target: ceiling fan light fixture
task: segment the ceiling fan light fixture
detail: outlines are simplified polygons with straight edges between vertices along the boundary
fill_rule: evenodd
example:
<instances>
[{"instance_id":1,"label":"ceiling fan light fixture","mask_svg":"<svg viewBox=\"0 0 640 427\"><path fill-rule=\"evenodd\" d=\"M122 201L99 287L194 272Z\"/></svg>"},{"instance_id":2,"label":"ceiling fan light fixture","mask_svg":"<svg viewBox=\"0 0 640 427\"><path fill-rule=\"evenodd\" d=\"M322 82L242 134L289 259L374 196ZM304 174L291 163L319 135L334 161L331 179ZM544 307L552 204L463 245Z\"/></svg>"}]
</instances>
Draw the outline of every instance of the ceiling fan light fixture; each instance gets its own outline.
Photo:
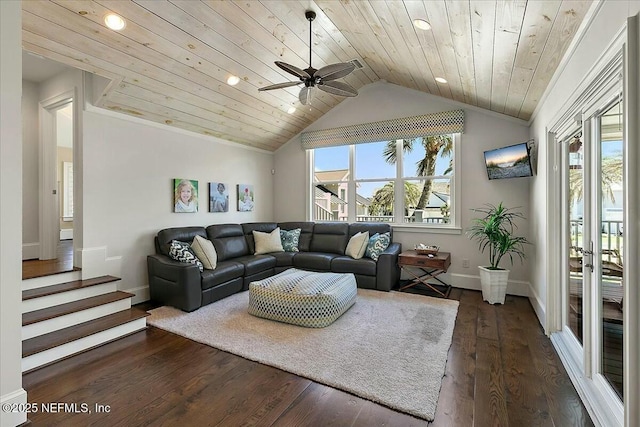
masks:
<instances>
[{"instance_id":1,"label":"ceiling fan light fixture","mask_svg":"<svg viewBox=\"0 0 640 427\"><path fill-rule=\"evenodd\" d=\"M239 83L240 79L239 77L234 75L230 75L227 79L227 84L233 86Z\"/></svg>"},{"instance_id":2,"label":"ceiling fan light fixture","mask_svg":"<svg viewBox=\"0 0 640 427\"><path fill-rule=\"evenodd\" d=\"M312 67L312 23L316 16L315 12L309 10L305 12L305 17L309 22L309 63L307 68L302 69L290 64L279 61L275 61L275 65L286 72L295 76L298 80L269 85L257 89L263 91L286 88L294 86L302 86L299 93L299 100L302 105L310 106L313 93L316 89L338 96L357 96L358 93L356 89L347 83L337 82L336 80L349 75L357 68L353 62L338 63L327 65L318 69Z\"/></svg>"},{"instance_id":3,"label":"ceiling fan light fixture","mask_svg":"<svg viewBox=\"0 0 640 427\"><path fill-rule=\"evenodd\" d=\"M426 31L431 29L431 25L426 20L422 19L414 19L413 22L414 26L419 29L424 30Z\"/></svg>"},{"instance_id":4,"label":"ceiling fan light fixture","mask_svg":"<svg viewBox=\"0 0 640 427\"><path fill-rule=\"evenodd\" d=\"M445 84L449 82L444 78L442 77L436 77L435 79L437 82Z\"/></svg>"},{"instance_id":5,"label":"ceiling fan light fixture","mask_svg":"<svg viewBox=\"0 0 640 427\"><path fill-rule=\"evenodd\" d=\"M292 114L296 112L297 109L295 107L291 106L287 111L288 114Z\"/></svg>"},{"instance_id":6,"label":"ceiling fan light fixture","mask_svg":"<svg viewBox=\"0 0 640 427\"><path fill-rule=\"evenodd\" d=\"M107 13L104 18L105 25L112 30L117 31L123 30L126 26L126 22L123 18L118 15L114 13Z\"/></svg>"}]
</instances>

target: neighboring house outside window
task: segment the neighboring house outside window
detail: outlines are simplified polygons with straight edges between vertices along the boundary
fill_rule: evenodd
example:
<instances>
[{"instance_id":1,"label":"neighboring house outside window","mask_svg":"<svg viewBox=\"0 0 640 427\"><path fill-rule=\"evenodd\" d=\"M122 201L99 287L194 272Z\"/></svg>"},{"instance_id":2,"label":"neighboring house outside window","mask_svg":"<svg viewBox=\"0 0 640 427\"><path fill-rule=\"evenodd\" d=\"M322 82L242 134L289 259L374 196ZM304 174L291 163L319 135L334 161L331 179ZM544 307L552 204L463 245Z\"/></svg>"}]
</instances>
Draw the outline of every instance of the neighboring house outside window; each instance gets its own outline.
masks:
<instances>
[{"instance_id":1,"label":"neighboring house outside window","mask_svg":"<svg viewBox=\"0 0 640 427\"><path fill-rule=\"evenodd\" d=\"M312 149L310 158L313 174L311 194L315 197L311 214L314 221L384 222L442 227L456 226L451 214L454 210L454 181L457 150L454 149L460 134L435 136L405 140L386 141Z\"/></svg>"}]
</instances>

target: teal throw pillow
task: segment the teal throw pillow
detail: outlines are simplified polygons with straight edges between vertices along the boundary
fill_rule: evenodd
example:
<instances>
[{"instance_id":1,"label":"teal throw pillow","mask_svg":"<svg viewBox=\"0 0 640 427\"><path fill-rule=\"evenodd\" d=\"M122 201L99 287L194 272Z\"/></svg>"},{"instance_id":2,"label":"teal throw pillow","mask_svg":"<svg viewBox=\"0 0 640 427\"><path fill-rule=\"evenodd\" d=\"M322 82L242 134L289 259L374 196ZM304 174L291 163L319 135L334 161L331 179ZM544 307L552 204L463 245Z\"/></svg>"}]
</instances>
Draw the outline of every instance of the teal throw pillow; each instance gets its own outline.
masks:
<instances>
[{"instance_id":1,"label":"teal throw pillow","mask_svg":"<svg viewBox=\"0 0 640 427\"><path fill-rule=\"evenodd\" d=\"M201 272L202 272L204 268L202 263L196 256L188 243L175 240L174 239L171 243L169 251L169 256L173 259L177 261L185 263L196 264Z\"/></svg>"},{"instance_id":2,"label":"teal throw pillow","mask_svg":"<svg viewBox=\"0 0 640 427\"><path fill-rule=\"evenodd\" d=\"M280 230L280 234L282 246L285 252L299 252L298 246L301 232L300 228L290 230Z\"/></svg>"},{"instance_id":3,"label":"teal throw pillow","mask_svg":"<svg viewBox=\"0 0 640 427\"><path fill-rule=\"evenodd\" d=\"M370 237L368 245L366 250L365 257L371 258L375 261L377 261L381 253L385 251L390 244L391 240L389 232L381 234L377 233Z\"/></svg>"}]
</instances>

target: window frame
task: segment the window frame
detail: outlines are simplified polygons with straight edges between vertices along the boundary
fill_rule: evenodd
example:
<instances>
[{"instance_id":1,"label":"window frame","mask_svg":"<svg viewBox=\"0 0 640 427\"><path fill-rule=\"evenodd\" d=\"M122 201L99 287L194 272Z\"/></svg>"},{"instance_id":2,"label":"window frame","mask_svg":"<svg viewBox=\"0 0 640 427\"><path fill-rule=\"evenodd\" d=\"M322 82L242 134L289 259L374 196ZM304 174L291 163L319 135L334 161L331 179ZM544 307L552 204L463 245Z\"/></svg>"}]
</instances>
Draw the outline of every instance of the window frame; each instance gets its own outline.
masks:
<instances>
[{"instance_id":1,"label":"window frame","mask_svg":"<svg viewBox=\"0 0 640 427\"><path fill-rule=\"evenodd\" d=\"M442 234L461 234L461 169L460 165L461 161L460 147L461 143L461 133L451 133L453 141L453 171L451 175L423 177L403 177L403 170L404 157L401 143L396 144L396 177L391 179L396 190L394 200L394 214L393 221L388 223L396 230L411 232L420 232L427 231ZM442 179L450 179L450 222L445 224L423 223L404 223L404 181L426 180L427 179L435 180ZM314 159L315 149L307 149L306 154L307 183L306 188L306 218L310 221L316 221L313 217L315 196L314 167ZM389 179L379 178L355 179L355 156L356 144L349 144L349 176L347 181L342 181L347 183L347 206L356 206L356 186L358 182L378 182L382 180L388 181ZM348 223L356 223L356 208L351 208L348 212Z\"/></svg>"}]
</instances>

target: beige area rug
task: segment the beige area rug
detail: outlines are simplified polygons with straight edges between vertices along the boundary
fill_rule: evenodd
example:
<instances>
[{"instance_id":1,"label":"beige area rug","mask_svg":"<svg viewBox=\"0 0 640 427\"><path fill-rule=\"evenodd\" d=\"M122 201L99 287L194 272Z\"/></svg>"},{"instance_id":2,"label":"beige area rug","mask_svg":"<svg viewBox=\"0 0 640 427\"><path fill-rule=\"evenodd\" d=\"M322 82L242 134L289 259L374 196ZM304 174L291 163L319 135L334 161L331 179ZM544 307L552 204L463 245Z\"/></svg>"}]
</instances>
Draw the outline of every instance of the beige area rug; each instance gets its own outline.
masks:
<instances>
[{"instance_id":1,"label":"beige area rug","mask_svg":"<svg viewBox=\"0 0 640 427\"><path fill-rule=\"evenodd\" d=\"M359 289L356 303L334 323L325 328L317 329L300 327L255 317L247 313L248 291L236 294L190 313L169 307L162 307L152 310L147 322L154 326L251 360L275 367L427 420L433 420L446 363L458 308L458 302L405 293Z\"/></svg>"}]
</instances>

